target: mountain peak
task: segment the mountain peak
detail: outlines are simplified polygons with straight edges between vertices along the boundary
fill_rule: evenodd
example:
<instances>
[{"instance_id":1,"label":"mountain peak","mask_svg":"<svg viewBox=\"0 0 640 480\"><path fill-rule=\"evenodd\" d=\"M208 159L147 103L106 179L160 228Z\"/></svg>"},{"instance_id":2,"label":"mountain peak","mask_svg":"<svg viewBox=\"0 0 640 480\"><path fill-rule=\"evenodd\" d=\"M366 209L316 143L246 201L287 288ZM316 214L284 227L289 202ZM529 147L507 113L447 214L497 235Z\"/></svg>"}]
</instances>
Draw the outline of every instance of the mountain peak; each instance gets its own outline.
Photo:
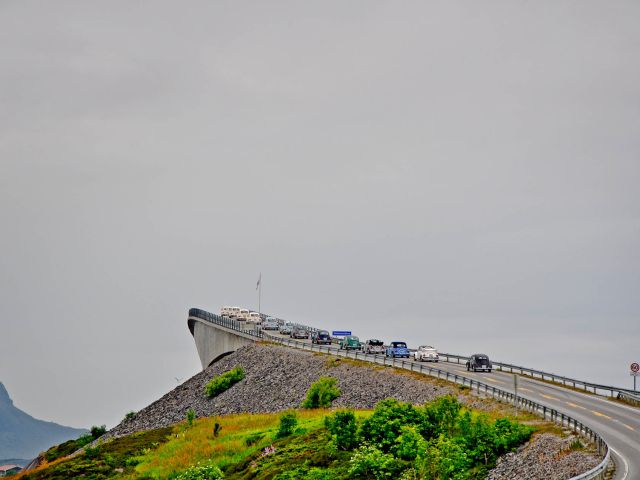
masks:
<instances>
[{"instance_id":1,"label":"mountain peak","mask_svg":"<svg viewBox=\"0 0 640 480\"><path fill-rule=\"evenodd\" d=\"M13 405L13 403L8 393L8 392L2 382L0 382L0 405Z\"/></svg>"}]
</instances>

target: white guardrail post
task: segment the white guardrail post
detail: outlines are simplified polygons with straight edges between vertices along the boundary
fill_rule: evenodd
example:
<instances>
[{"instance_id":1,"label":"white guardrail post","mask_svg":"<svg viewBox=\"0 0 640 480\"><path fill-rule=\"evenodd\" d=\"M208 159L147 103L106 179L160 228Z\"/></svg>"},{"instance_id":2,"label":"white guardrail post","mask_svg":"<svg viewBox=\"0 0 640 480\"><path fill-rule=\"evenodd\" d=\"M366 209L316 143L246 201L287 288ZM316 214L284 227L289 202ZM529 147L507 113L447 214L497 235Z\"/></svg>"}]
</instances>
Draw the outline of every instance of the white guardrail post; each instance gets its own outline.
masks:
<instances>
[{"instance_id":1,"label":"white guardrail post","mask_svg":"<svg viewBox=\"0 0 640 480\"><path fill-rule=\"evenodd\" d=\"M482 389L485 395L513 405L516 401L519 408L529 411L564 427L572 429L576 433L593 442L603 459L597 466L586 472L569 480L580 480L603 479L610 461L610 451L608 446L599 434L576 419L564 413L540 403L518 396L516 399L514 394L471 378L441 370L433 367L420 364L417 371L413 362L405 362L404 358L398 366L396 358L392 358L390 366L407 370L415 371L466 386L480 394ZM192 308L189 312L189 317L194 317L247 335L254 336L256 340L263 339L300 349L322 352L322 346L297 341L292 339L277 337L264 333L261 329L247 330L242 322L219 316L203 310ZM566 380L587 386L606 390L617 391L622 394L634 396L631 392L613 387L605 387L547 373L522 367L493 362L501 371L505 368L515 369L524 375L528 374L522 372L535 372L551 378L562 378ZM362 361L379 364L388 365L386 357L373 354L366 354L355 350L353 359L358 359L359 352ZM349 358L349 350L332 350L327 345L326 353ZM462 358L466 362L467 357L450 354L440 354L441 358L446 356L447 362L454 363L449 359L454 358L458 364Z\"/></svg>"}]
</instances>

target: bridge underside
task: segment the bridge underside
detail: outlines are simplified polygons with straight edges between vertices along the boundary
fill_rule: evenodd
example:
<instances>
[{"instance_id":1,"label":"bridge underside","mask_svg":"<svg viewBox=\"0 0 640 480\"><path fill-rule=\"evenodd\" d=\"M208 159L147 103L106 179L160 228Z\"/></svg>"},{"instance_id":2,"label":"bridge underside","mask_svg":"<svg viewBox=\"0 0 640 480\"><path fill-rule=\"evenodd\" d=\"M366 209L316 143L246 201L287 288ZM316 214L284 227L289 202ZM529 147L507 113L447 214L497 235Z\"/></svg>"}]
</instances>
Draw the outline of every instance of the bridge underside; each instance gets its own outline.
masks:
<instances>
[{"instance_id":1,"label":"bridge underside","mask_svg":"<svg viewBox=\"0 0 640 480\"><path fill-rule=\"evenodd\" d=\"M228 330L223 327L209 323L193 317L189 317L188 324L190 330L194 338L196 346L203 370L216 361L224 356L233 352L243 346L252 344L256 340L242 336L232 330Z\"/></svg>"}]
</instances>

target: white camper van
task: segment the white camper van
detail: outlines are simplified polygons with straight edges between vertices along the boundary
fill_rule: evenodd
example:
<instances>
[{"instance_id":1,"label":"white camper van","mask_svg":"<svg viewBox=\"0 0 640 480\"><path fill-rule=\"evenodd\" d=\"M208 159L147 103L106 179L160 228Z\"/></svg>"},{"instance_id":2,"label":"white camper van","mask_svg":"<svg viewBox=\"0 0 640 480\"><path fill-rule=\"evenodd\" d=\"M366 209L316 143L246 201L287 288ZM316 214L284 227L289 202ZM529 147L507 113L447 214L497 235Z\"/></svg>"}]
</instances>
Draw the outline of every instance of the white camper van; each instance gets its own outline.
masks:
<instances>
[{"instance_id":1,"label":"white camper van","mask_svg":"<svg viewBox=\"0 0 640 480\"><path fill-rule=\"evenodd\" d=\"M262 320L260 314L257 312L253 312L253 311L249 313L249 321L253 322L257 324L260 324Z\"/></svg>"},{"instance_id":2,"label":"white camper van","mask_svg":"<svg viewBox=\"0 0 640 480\"><path fill-rule=\"evenodd\" d=\"M249 313L250 313L248 309L245 309L241 308L238 315L237 320L246 321L249 319Z\"/></svg>"}]
</instances>

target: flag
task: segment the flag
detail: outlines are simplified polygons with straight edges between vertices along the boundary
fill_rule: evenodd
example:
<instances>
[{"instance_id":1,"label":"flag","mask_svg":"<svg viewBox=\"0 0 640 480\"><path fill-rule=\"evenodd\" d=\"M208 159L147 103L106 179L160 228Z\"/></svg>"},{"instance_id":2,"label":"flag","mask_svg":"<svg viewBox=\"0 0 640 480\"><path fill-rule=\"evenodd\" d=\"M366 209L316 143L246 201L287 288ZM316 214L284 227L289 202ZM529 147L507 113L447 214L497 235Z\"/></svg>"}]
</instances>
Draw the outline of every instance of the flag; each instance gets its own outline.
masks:
<instances>
[{"instance_id":1,"label":"flag","mask_svg":"<svg viewBox=\"0 0 640 480\"><path fill-rule=\"evenodd\" d=\"M261 282L261 273L260 274L256 285L256 289L257 291L259 287Z\"/></svg>"}]
</instances>

